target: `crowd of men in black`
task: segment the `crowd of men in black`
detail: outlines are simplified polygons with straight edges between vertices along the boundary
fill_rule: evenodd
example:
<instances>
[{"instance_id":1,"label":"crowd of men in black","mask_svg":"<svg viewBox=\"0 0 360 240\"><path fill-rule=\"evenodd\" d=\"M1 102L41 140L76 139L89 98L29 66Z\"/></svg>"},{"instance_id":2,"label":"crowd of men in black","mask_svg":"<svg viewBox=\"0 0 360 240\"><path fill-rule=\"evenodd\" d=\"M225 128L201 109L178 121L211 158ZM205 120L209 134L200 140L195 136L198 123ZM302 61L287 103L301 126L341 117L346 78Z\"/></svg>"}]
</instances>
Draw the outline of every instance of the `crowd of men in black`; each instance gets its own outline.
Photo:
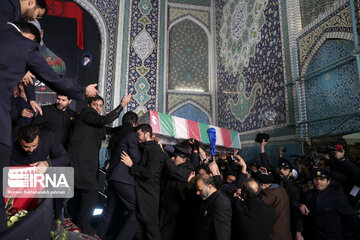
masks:
<instances>
[{"instance_id":1,"label":"crowd of men in black","mask_svg":"<svg viewBox=\"0 0 360 240\"><path fill-rule=\"evenodd\" d=\"M294 163L284 158L285 148L280 148L277 168L272 169L264 149L269 139L265 134L257 137L260 147L259 160L244 159L235 152L209 156L198 141L191 139L182 145L163 145L153 136L151 126L147 124L137 125L138 116L132 112L124 113L121 127L113 128L105 127L118 118L123 109L131 100L131 95L123 97L119 106L106 115L102 115L104 100L97 95L96 84L83 88L68 78L55 74L39 52L40 35L37 28L23 20L33 20L47 13L44 0L4 0L0 8L0 125L3 132L0 138L1 167L12 165L28 165L41 167L58 166L73 166L75 173L75 197L66 203L68 214L84 233L105 239L281 239L358 239L359 218L355 210L359 200L360 172L359 163L346 158L345 151L340 145L308 158L299 157ZM99 151L107 133L111 136L108 146L110 157L106 175L108 185L106 206L96 227L91 225L93 210L96 204L98 189ZM56 103L41 109L29 103L33 98L25 95L20 81L26 85L33 82L34 75L58 92ZM82 99L86 96L90 97L87 107L78 113L68 108L72 99ZM4 199L0 200L0 233L7 230L4 203ZM62 218L65 199L54 199L55 218ZM36 117L33 108L41 111Z\"/></svg>"},{"instance_id":2,"label":"crowd of men in black","mask_svg":"<svg viewBox=\"0 0 360 240\"><path fill-rule=\"evenodd\" d=\"M13 165L73 166L75 171L75 197L67 203L68 215L81 229L84 233L104 239L285 239L358 239L359 218L355 210L359 201L360 170L359 163L346 158L343 146L329 147L316 151L310 156L299 156L293 161L283 158L287 149L280 147L277 167L273 169L267 158L265 147L269 138L265 137L258 139L260 150L259 159L247 162L235 152L220 153L217 157L209 155L198 140L190 139L178 145L163 145L153 136L151 126L147 124L137 125L138 115L131 111L124 114L121 126L114 128L104 127L119 116L122 109L130 101L131 95L124 96L120 105L107 115L101 116L103 100L99 95L90 99L88 107L78 114L69 108L70 100L65 96L58 94L56 104L43 107L43 114L35 117L31 124L20 128L10 158ZM96 204L98 186L97 173L99 166L99 150L107 132L111 136L108 147L110 158L106 165L107 183L107 200L105 208L96 226L91 226L92 212ZM62 216L64 200L54 199L56 218Z\"/></svg>"}]
</instances>

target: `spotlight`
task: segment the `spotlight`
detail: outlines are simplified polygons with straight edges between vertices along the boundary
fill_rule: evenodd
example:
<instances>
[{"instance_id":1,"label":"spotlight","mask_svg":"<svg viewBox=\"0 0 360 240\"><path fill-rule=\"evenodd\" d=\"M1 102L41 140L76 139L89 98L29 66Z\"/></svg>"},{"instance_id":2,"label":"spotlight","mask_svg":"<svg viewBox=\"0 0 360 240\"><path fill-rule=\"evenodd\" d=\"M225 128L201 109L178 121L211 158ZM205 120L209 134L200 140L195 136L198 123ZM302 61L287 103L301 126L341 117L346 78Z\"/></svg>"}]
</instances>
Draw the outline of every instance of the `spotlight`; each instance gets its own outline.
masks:
<instances>
[{"instance_id":1,"label":"spotlight","mask_svg":"<svg viewBox=\"0 0 360 240\"><path fill-rule=\"evenodd\" d=\"M101 215L103 211L103 209L95 208L93 212L93 216Z\"/></svg>"}]
</instances>

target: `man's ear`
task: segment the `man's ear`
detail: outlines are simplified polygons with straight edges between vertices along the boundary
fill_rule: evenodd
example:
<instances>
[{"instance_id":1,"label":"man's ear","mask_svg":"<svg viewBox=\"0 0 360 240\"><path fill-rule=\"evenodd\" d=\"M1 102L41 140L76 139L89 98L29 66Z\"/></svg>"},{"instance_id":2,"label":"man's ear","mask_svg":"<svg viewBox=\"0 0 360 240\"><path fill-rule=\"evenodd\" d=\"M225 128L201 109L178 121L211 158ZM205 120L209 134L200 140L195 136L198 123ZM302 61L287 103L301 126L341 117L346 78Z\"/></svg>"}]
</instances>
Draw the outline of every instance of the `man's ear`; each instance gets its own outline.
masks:
<instances>
[{"instance_id":1,"label":"man's ear","mask_svg":"<svg viewBox=\"0 0 360 240\"><path fill-rule=\"evenodd\" d=\"M36 6L36 0L28 0L28 3L27 4L29 8L31 8L35 6Z\"/></svg>"}]
</instances>

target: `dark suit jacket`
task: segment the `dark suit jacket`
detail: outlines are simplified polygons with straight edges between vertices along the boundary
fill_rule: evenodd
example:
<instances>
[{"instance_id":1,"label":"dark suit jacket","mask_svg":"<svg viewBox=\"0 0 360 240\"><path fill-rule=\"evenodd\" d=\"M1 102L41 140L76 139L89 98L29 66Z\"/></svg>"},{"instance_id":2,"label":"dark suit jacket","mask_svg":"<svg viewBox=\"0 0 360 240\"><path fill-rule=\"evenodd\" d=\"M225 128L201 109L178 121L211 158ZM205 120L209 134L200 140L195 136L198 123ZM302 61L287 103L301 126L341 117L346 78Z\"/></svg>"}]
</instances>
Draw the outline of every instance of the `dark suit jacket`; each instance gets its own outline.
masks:
<instances>
[{"instance_id":1,"label":"dark suit jacket","mask_svg":"<svg viewBox=\"0 0 360 240\"><path fill-rule=\"evenodd\" d=\"M14 88L25 74L27 70L30 70L37 78L45 83L54 90L68 96L73 99L79 100L85 98L85 89L73 81L59 75L53 71L39 51L39 45L32 41L22 36L20 32L13 26L9 24L4 24L0 23L0 128L3 132L0 136L0 143L10 146L11 138L11 121L10 117L11 103L11 96Z\"/></svg>"},{"instance_id":2,"label":"dark suit jacket","mask_svg":"<svg viewBox=\"0 0 360 240\"><path fill-rule=\"evenodd\" d=\"M273 207L266 205L261 199L257 198L243 201L239 199L234 202L233 211L233 239L261 240L265 240L270 238L270 233L274 224L275 219L275 215Z\"/></svg>"},{"instance_id":3,"label":"dark suit jacket","mask_svg":"<svg viewBox=\"0 0 360 240\"><path fill-rule=\"evenodd\" d=\"M34 120L32 124L38 124L41 129L53 132L57 140L65 147L67 147L69 133L71 128L74 123L78 113L68 107L65 111L60 110L56 107L56 103L51 105L44 106L42 107L43 115L37 115Z\"/></svg>"},{"instance_id":4,"label":"dark suit jacket","mask_svg":"<svg viewBox=\"0 0 360 240\"><path fill-rule=\"evenodd\" d=\"M133 175L130 174L130 170L125 164L120 161L120 154L124 151L129 155L132 160L134 164L139 164L141 156L139 148L139 143L137 135L135 130L130 124L126 124L121 126L114 129L115 132L111 138L109 144L110 156L111 154L110 162L110 166L107 173L107 179L112 181L116 181L128 184L135 186L135 181Z\"/></svg>"},{"instance_id":5,"label":"dark suit jacket","mask_svg":"<svg viewBox=\"0 0 360 240\"><path fill-rule=\"evenodd\" d=\"M115 109L104 116L99 115L96 110L90 107L83 109L78 118L75 124L73 134L69 142L68 150L71 160L71 164L74 168L75 178L75 187L81 189L90 189L94 190L98 189L97 178L98 180L99 156L99 152L102 140L104 140L106 132L105 125L109 124L119 117L119 115L122 110L121 104Z\"/></svg>"},{"instance_id":6,"label":"dark suit jacket","mask_svg":"<svg viewBox=\"0 0 360 240\"><path fill-rule=\"evenodd\" d=\"M331 188L327 187L324 191L318 192L315 190L311 190L306 193L305 202L304 202L310 212L308 216L304 216L305 234L304 239L310 239L325 240L357 239L358 235L357 235L359 224L359 219L354 209L350 206L345 197L341 195Z\"/></svg>"},{"instance_id":7,"label":"dark suit jacket","mask_svg":"<svg viewBox=\"0 0 360 240\"><path fill-rule=\"evenodd\" d=\"M231 207L230 200L219 191L216 191L205 200L202 205L201 208L199 223L199 230L197 238L199 240L229 240L231 237L231 227L232 211Z\"/></svg>"},{"instance_id":8,"label":"dark suit jacket","mask_svg":"<svg viewBox=\"0 0 360 240\"><path fill-rule=\"evenodd\" d=\"M33 163L40 161L46 161L50 157L50 166L68 166L70 162L70 159L66 151L62 145L57 141L54 136L51 132L41 131L39 135L39 141L38 146L31 155L28 155L22 148L18 141L14 144L10 158L10 166L26 166Z\"/></svg>"},{"instance_id":9,"label":"dark suit jacket","mask_svg":"<svg viewBox=\"0 0 360 240\"><path fill-rule=\"evenodd\" d=\"M3 0L1 1L0 16L0 23L14 22L15 21L19 20L21 15L21 10L19 0Z\"/></svg>"},{"instance_id":10,"label":"dark suit jacket","mask_svg":"<svg viewBox=\"0 0 360 240\"><path fill-rule=\"evenodd\" d=\"M135 177L136 184L135 186L137 201L139 212L139 218L143 223L158 224L158 218L160 195L161 162L163 157L163 152L159 144L155 141L147 141L139 144L141 153L142 153L141 159L139 164L133 164L130 170L131 174Z\"/></svg>"}]
</instances>

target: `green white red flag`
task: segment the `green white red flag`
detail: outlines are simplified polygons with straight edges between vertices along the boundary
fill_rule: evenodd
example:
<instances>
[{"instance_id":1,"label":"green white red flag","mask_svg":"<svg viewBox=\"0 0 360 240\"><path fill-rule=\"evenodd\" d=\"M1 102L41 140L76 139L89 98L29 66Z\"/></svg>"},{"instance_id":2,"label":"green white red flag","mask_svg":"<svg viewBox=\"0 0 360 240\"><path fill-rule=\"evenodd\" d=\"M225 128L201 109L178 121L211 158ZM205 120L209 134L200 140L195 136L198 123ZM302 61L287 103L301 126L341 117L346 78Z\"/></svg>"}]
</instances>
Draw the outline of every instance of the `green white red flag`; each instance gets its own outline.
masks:
<instances>
[{"instance_id":1,"label":"green white red flag","mask_svg":"<svg viewBox=\"0 0 360 240\"><path fill-rule=\"evenodd\" d=\"M207 131L210 128L215 128L216 132L216 145L225 147L241 149L240 139L239 135L237 131L230 130L190 120L173 116L158 112L150 110L142 116L140 122L145 123L149 123L153 129L153 133L169 137L180 139L185 139L194 138L201 142L206 144L210 144L209 137Z\"/></svg>"}]
</instances>

